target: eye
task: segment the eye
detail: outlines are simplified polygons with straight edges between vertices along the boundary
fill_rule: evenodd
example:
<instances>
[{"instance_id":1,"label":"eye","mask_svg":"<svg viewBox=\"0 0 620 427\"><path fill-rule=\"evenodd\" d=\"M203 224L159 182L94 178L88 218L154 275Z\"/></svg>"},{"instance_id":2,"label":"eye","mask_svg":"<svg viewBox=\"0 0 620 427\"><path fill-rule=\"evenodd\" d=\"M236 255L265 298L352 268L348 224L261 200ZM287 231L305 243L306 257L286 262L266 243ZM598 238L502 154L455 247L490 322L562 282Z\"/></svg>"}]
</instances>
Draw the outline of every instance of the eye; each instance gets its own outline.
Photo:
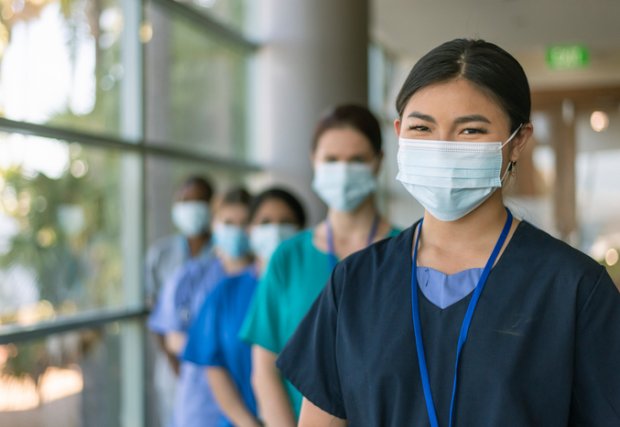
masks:
<instances>
[{"instance_id":1,"label":"eye","mask_svg":"<svg viewBox=\"0 0 620 427\"><path fill-rule=\"evenodd\" d=\"M462 130L461 133L467 135L472 135L487 134L488 132L486 129L482 128L466 128Z\"/></svg>"},{"instance_id":2,"label":"eye","mask_svg":"<svg viewBox=\"0 0 620 427\"><path fill-rule=\"evenodd\" d=\"M366 163L367 161L364 156L358 155L360 156L355 156L351 157L348 161L351 163Z\"/></svg>"},{"instance_id":3,"label":"eye","mask_svg":"<svg viewBox=\"0 0 620 427\"><path fill-rule=\"evenodd\" d=\"M430 130L431 129L427 126L423 125L410 125L408 128L408 130L418 132L429 132Z\"/></svg>"}]
</instances>

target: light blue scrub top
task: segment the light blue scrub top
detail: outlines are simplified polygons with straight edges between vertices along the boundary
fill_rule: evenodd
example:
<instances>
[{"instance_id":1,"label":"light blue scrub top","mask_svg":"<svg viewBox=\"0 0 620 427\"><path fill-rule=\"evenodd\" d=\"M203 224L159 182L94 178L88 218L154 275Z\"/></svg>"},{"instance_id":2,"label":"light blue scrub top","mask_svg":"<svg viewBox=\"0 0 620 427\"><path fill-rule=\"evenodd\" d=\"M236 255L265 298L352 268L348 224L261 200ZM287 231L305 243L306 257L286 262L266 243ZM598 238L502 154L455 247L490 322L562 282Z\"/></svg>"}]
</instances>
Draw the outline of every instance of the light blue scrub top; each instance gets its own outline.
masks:
<instances>
[{"instance_id":1,"label":"light blue scrub top","mask_svg":"<svg viewBox=\"0 0 620 427\"><path fill-rule=\"evenodd\" d=\"M148 250L146 256L146 273L145 271L147 296L149 303L153 303L157 301L159 294L163 288L165 283L169 281L174 277L187 261L192 259L187 239L184 235L175 234L158 239ZM207 254L211 251L211 246L207 243L199 256L203 256Z\"/></svg>"},{"instance_id":2,"label":"light blue scrub top","mask_svg":"<svg viewBox=\"0 0 620 427\"><path fill-rule=\"evenodd\" d=\"M218 258L210 251L207 255L188 261L185 265L169 282L165 283L155 308L149 317L148 324L149 329L162 335L171 332L181 332L188 333L189 328L192 321L198 313L206 297L220 281L226 277L224 269ZM209 387L202 368L189 362L182 361L176 390L172 427L216 427L223 416Z\"/></svg>"}]
</instances>

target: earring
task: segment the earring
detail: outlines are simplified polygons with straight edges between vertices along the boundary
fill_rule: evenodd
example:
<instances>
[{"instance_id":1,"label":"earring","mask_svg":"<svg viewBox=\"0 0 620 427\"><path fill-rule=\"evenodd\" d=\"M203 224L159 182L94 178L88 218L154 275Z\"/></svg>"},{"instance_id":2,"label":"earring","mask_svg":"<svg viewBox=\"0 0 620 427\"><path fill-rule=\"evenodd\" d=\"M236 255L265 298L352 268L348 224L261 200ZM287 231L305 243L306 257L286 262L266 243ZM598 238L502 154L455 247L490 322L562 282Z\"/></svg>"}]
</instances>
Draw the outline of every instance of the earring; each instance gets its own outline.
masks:
<instances>
[{"instance_id":1,"label":"earring","mask_svg":"<svg viewBox=\"0 0 620 427\"><path fill-rule=\"evenodd\" d=\"M516 166L517 162L518 161L510 161L508 167L508 171L511 172L513 171Z\"/></svg>"}]
</instances>

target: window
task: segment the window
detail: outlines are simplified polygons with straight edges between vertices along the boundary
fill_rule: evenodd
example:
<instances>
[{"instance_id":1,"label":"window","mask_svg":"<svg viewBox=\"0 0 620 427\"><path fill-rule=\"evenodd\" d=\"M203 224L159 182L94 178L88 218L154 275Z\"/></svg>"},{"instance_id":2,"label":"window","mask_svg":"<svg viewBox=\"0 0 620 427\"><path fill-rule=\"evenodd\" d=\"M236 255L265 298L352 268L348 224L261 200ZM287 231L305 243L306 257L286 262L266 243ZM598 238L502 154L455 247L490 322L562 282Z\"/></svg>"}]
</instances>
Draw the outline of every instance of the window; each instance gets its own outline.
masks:
<instances>
[{"instance_id":1,"label":"window","mask_svg":"<svg viewBox=\"0 0 620 427\"><path fill-rule=\"evenodd\" d=\"M188 174L206 174L219 190L248 179L257 168L247 161L247 70L256 46L246 36L246 0L219 1L25 0L0 4L0 273L0 425L58 426L158 426L154 402L146 401L148 384L143 372L151 369L143 325L147 311L143 273L145 248L157 238L172 231L169 215L174 189Z\"/></svg>"}]
</instances>

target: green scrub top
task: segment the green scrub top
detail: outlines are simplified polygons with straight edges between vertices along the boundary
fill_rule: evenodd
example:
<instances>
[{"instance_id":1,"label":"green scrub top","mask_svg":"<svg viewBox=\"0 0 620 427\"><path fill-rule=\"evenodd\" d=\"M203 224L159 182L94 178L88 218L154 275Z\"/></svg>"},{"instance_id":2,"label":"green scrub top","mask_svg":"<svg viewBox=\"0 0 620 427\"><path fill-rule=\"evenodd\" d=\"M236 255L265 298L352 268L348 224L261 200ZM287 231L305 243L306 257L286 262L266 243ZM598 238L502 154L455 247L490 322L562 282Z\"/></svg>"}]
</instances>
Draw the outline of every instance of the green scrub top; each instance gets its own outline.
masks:
<instances>
[{"instance_id":1,"label":"green scrub top","mask_svg":"<svg viewBox=\"0 0 620 427\"><path fill-rule=\"evenodd\" d=\"M320 251L313 243L313 229L308 229L285 241L276 249L259 284L240 333L240 338L250 344L257 345L274 353L279 354L326 284L332 271L328 253ZM290 383L285 380L285 386L297 418L301 408L302 394ZM395 237L400 231L393 227L387 237Z\"/></svg>"}]
</instances>

